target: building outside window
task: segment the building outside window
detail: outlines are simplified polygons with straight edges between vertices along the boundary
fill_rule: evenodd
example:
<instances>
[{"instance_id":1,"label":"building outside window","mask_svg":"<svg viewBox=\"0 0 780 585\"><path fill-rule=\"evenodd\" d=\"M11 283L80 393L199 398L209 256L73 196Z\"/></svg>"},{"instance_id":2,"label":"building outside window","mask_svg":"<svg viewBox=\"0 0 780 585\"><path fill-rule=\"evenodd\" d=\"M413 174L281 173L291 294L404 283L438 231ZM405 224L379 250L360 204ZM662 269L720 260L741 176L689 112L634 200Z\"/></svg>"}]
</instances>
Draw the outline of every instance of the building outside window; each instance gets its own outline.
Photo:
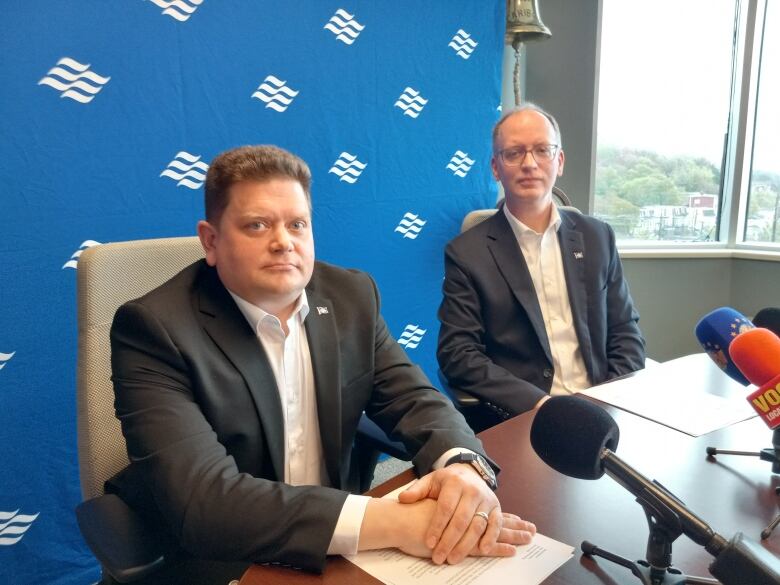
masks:
<instances>
[{"instance_id":1,"label":"building outside window","mask_svg":"<svg viewBox=\"0 0 780 585\"><path fill-rule=\"evenodd\" d=\"M719 240L719 216L723 211L724 154L727 143L734 83L734 62L739 41L738 0L684 0L661 4L637 0L603 0L594 214L612 225L622 245L715 242ZM780 186L780 176L766 172L773 162L767 152L762 170L762 186L754 179L757 194L749 215L765 220L775 209ZM773 129L767 139L778 140L777 124ZM765 99L778 103L776 94ZM764 220L762 234L768 234ZM767 145L776 154L779 148Z\"/></svg>"}]
</instances>

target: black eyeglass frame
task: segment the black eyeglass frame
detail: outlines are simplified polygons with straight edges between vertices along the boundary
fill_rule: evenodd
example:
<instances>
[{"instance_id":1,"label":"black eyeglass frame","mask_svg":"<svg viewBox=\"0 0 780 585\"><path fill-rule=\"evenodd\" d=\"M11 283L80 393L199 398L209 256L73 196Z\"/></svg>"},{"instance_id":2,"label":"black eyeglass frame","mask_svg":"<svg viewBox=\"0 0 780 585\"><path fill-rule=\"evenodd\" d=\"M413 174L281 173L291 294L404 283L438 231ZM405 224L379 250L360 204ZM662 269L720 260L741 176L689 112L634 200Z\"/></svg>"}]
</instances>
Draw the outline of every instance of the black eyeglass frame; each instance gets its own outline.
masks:
<instances>
[{"instance_id":1,"label":"black eyeglass frame","mask_svg":"<svg viewBox=\"0 0 780 585\"><path fill-rule=\"evenodd\" d=\"M546 144L544 145L538 145L528 149L517 147L511 147L497 151L497 153L504 164L508 166L519 166L524 162L529 152L538 165L551 162L559 152L560 145L556 144ZM521 155L517 159L510 161L505 158L505 153L511 151L517 152ZM548 156L545 151L550 151ZM541 154L541 160L537 157Z\"/></svg>"}]
</instances>

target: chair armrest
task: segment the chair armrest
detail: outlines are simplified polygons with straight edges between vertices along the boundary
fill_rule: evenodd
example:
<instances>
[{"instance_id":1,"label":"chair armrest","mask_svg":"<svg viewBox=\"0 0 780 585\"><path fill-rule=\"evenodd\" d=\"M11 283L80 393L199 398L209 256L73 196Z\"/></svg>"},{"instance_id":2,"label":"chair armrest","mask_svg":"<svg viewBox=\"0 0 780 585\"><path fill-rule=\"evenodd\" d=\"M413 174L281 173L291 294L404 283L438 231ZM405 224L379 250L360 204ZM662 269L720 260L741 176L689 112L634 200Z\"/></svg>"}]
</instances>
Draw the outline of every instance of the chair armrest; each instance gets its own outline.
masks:
<instances>
[{"instance_id":1,"label":"chair armrest","mask_svg":"<svg viewBox=\"0 0 780 585\"><path fill-rule=\"evenodd\" d=\"M388 454L398 459L406 461L410 461L411 457L406 450L405 446L400 441L393 441L371 420L363 413L359 422L357 430L358 437L368 445L374 449Z\"/></svg>"},{"instance_id":2,"label":"chair armrest","mask_svg":"<svg viewBox=\"0 0 780 585\"><path fill-rule=\"evenodd\" d=\"M79 504L76 508L77 521L81 532L89 548L108 574L120 583L130 583L143 578L158 570L165 563L161 545L156 535L145 526L141 518L125 502L115 495L109 494L90 499Z\"/></svg>"},{"instance_id":3,"label":"chair armrest","mask_svg":"<svg viewBox=\"0 0 780 585\"><path fill-rule=\"evenodd\" d=\"M459 388L451 386L442 371L438 368L437 373L441 390L453 403L456 408L464 417L474 432L478 433L499 423L509 418L510 414L497 406Z\"/></svg>"},{"instance_id":4,"label":"chair armrest","mask_svg":"<svg viewBox=\"0 0 780 585\"><path fill-rule=\"evenodd\" d=\"M446 390L458 409L461 410L477 407L483 403L479 398L460 389L447 386Z\"/></svg>"},{"instance_id":5,"label":"chair armrest","mask_svg":"<svg viewBox=\"0 0 780 585\"><path fill-rule=\"evenodd\" d=\"M441 390L454 404L458 410L462 411L479 407L482 403L481 399L461 389L451 386L441 369L437 369L437 374Z\"/></svg>"}]
</instances>

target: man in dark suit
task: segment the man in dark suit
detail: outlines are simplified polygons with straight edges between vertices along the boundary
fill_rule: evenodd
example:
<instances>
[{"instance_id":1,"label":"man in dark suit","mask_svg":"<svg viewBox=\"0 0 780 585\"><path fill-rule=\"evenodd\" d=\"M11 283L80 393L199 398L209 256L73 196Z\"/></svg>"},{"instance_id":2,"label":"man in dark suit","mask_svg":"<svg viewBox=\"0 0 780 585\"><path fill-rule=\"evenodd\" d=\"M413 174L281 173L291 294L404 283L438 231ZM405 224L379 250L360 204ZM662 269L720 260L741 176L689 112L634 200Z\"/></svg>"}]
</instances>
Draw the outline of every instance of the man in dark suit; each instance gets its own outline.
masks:
<instances>
[{"instance_id":1,"label":"man in dark suit","mask_svg":"<svg viewBox=\"0 0 780 585\"><path fill-rule=\"evenodd\" d=\"M197 558L283 563L316 571L322 570L327 555L395 546L414 555L432 556L435 563L457 563L470 554L511 556L515 544L528 542L536 528L513 515L503 513L492 489L495 478L480 444L462 419L393 340L379 312L379 297L374 282L367 274L314 261L309 170L303 161L280 148L244 147L223 153L213 161L206 179L206 220L197 224L206 259L192 264L162 286L118 309L111 332L113 378L117 412L128 447L130 465L110 482L110 487L180 548ZM363 411L414 454L415 468L423 477L396 502L347 494L357 486L359 472L352 452L357 424Z\"/></svg>"},{"instance_id":2,"label":"man in dark suit","mask_svg":"<svg viewBox=\"0 0 780 585\"><path fill-rule=\"evenodd\" d=\"M533 104L525 104L503 115L493 130L492 170L505 192L504 204L493 216L452 240L445 250L444 296L438 313L441 324L437 354L441 370L451 385L478 397L494 411L494 423L538 406L551 395L572 393L644 367L644 342L637 324L638 317L624 279L612 229L606 223L573 210L558 209L551 197L556 178L563 173L564 159L559 126L551 115Z\"/></svg>"}]
</instances>

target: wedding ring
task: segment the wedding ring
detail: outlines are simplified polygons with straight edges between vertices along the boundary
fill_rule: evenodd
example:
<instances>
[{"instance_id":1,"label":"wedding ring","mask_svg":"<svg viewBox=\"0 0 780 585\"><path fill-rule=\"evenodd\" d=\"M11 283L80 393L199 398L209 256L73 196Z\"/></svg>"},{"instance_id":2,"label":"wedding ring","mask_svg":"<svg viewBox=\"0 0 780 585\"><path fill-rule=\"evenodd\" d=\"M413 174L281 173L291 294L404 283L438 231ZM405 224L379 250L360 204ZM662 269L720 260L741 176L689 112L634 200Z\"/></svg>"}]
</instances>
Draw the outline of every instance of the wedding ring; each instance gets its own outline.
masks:
<instances>
[{"instance_id":1,"label":"wedding ring","mask_svg":"<svg viewBox=\"0 0 780 585\"><path fill-rule=\"evenodd\" d=\"M487 522L489 522L489 516L487 512L483 511L480 511L475 513L475 517L479 516L480 517L485 518L483 519Z\"/></svg>"}]
</instances>

